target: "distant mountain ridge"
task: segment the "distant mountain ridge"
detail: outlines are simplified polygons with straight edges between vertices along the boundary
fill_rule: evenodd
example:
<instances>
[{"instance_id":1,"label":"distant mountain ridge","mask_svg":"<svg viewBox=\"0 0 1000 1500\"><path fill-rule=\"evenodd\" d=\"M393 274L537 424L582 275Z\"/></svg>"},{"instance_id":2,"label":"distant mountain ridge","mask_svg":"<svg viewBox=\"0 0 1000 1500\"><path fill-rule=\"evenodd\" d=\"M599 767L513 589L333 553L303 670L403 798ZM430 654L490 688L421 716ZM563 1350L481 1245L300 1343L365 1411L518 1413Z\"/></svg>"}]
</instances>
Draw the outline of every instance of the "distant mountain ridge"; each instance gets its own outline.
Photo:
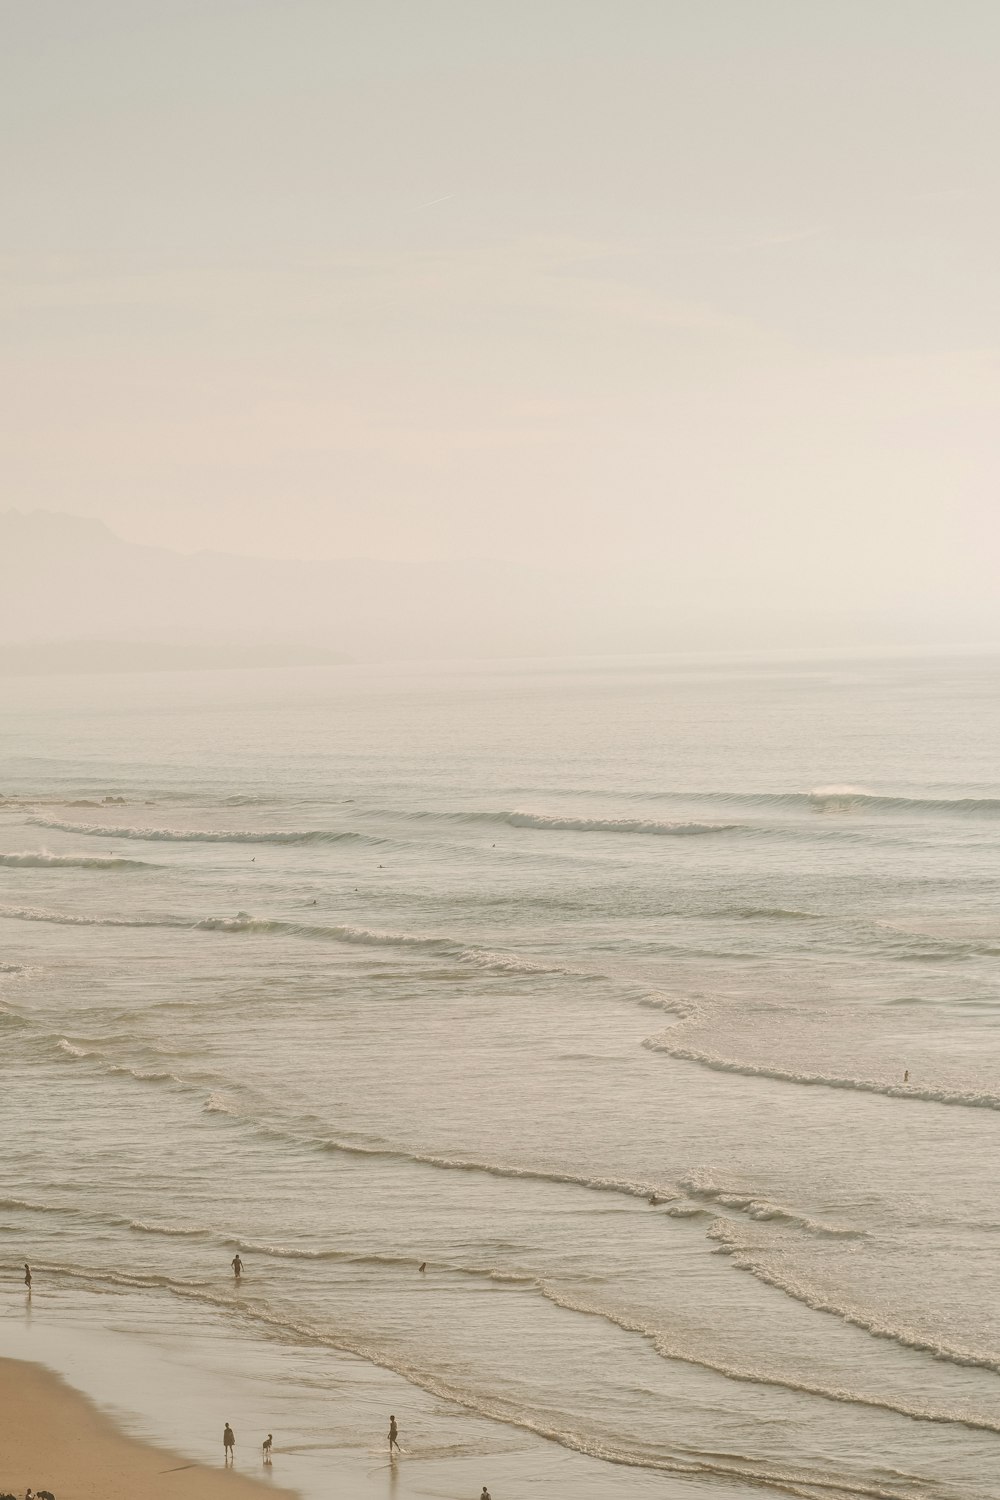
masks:
<instances>
[{"instance_id":1,"label":"distant mountain ridge","mask_svg":"<svg viewBox=\"0 0 1000 1500\"><path fill-rule=\"evenodd\" d=\"M289 665L352 660L598 655L675 652L798 650L993 642L1000 640L1000 609L938 614L931 599L916 610L777 612L763 590L731 602L724 587L712 592L669 562L568 573L512 561L275 560L208 551L189 554L126 542L99 520L56 512L0 512L0 672L143 670L173 666Z\"/></svg>"},{"instance_id":2,"label":"distant mountain ridge","mask_svg":"<svg viewBox=\"0 0 1000 1500\"><path fill-rule=\"evenodd\" d=\"M0 641L9 646L73 641L103 643L144 642L178 646L210 643L217 655L220 644L245 646L254 643L306 647L353 658L495 654L576 649L580 630L566 584L539 570L514 564L486 562L397 562L366 559L287 561L209 552L188 554L125 542L99 520L45 511L24 512L0 512Z\"/></svg>"}]
</instances>

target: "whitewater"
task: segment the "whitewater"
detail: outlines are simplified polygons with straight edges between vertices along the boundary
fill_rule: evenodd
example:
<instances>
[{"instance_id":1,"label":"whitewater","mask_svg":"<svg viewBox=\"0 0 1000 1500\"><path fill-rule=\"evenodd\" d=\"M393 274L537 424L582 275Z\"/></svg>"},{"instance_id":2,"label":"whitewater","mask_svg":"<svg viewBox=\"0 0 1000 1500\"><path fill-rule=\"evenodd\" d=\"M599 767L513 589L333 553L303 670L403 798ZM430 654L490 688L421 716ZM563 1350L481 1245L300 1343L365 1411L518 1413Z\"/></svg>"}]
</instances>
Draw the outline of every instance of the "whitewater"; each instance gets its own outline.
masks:
<instances>
[{"instance_id":1,"label":"whitewater","mask_svg":"<svg viewBox=\"0 0 1000 1500\"><path fill-rule=\"evenodd\" d=\"M3 1046L0 1319L3 1352L47 1360L150 1435L170 1442L185 1423L197 1457L204 1400L250 1405L300 1456L296 1482L309 1500L329 1494L329 1444L364 1461L394 1410L409 1454L454 1454L480 1467L501 1453L524 1497L552 1493L555 1470L573 1495L989 1497L1000 1487L1000 908L999 660L955 655L925 658L547 662L8 680L0 713L0 1034ZM17 1268L28 1258L36 1277L29 1311ZM238 1249L248 1269L237 1289L228 1264Z\"/></svg>"}]
</instances>

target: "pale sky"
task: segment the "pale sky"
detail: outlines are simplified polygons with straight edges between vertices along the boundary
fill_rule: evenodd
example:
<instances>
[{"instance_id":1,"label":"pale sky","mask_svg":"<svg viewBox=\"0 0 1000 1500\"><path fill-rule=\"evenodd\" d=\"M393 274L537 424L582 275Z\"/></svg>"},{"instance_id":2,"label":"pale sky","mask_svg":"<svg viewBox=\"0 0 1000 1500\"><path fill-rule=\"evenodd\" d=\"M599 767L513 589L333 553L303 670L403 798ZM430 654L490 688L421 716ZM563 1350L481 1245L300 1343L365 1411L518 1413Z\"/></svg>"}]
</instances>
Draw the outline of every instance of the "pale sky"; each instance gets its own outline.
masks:
<instances>
[{"instance_id":1,"label":"pale sky","mask_svg":"<svg viewBox=\"0 0 1000 1500\"><path fill-rule=\"evenodd\" d=\"M0 61L3 167L0 450L8 505L98 516L131 541L279 556L528 559L547 567L657 571L676 596L867 608L947 608L993 597L1000 554L1000 6L989 0L196 0L1 0Z\"/></svg>"}]
</instances>

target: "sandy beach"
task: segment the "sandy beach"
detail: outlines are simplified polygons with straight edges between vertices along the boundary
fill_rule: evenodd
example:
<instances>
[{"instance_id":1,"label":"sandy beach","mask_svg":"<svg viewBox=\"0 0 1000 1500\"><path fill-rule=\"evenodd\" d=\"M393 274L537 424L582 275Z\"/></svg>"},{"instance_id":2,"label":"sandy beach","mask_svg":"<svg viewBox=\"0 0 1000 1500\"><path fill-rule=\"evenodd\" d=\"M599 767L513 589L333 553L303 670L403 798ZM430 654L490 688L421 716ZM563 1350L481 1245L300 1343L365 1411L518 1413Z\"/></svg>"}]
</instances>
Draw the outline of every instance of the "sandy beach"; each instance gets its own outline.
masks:
<instances>
[{"instance_id":1,"label":"sandy beach","mask_svg":"<svg viewBox=\"0 0 1000 1500\"><path fill-rule=\"evenodd\" d=\"M263 1483L223 1469L221 1459L218 1471L126 1436L85 1397L43 1367L20 1361L0 1358L0 1406L4 1413L3 1455L0 1459L0 1491L23 1496L27 1488L49 1490L60 1500L85 1500L127 1495L152 1500L159 1496L192 1500L262 1500ZM286 1496L295 1493L267 1483L267 1492Z\"/></svg>"}]
</instances>

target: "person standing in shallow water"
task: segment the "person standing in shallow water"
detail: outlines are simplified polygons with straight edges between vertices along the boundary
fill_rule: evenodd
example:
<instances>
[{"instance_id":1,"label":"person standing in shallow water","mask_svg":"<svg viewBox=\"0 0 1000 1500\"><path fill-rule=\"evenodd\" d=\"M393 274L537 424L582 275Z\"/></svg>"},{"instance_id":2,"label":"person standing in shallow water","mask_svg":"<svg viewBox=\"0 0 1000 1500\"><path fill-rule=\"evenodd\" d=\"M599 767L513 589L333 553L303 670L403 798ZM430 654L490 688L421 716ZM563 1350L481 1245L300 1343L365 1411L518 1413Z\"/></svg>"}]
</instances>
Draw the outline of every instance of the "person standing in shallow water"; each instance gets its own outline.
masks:
<instances>
[{"instance_id":1,"label":"person standing in shallow water","mask_svg":"<svg viewBox=\"0 0 1000 1500\"><path fill-rule=\"evenodd\" d=\"M388 1435L388 1439L390 1458L393 1456L393 1449L395 1445L396 1451L401 1451L398 1441L398 1429L395 1416L390 1414L390 1421Z\"/></svg>"},{"instance_id":2,"label":"person standing in shallow water","mask_svg":"<svg viewBox=\"0 0 1000 1500\"><path fill-rule=\"evenodd\" d=\"M234 1272L234 1276L237 1281L241 1279L243 1268L243 1264L238 1251L231 1263Z\"/></svg>"},{"instance_id":3,"label":"person standing in shallow water","mask_svg":"<svg viewBox=\"0 0 1000 1500\"><path fill-rule=\"evenodd\" d=\"M232 1465L234 1458L235 1435L230 1425L227 1421L224 1427L223 1441L224 1447L224 1463L227 1465Z\"/></svg>"},{"instance_id":4,"label":"person standing in shallow water","mask_svg":"<svg viewBox=\"0 0 1000 1500\"><path fill-rule=\"evenodd\" d=\"M24 1283L30 1295L32 1283L32 1275L29 1264L25 1261L24 1266Z\"/></svg>"}]
</instances>

